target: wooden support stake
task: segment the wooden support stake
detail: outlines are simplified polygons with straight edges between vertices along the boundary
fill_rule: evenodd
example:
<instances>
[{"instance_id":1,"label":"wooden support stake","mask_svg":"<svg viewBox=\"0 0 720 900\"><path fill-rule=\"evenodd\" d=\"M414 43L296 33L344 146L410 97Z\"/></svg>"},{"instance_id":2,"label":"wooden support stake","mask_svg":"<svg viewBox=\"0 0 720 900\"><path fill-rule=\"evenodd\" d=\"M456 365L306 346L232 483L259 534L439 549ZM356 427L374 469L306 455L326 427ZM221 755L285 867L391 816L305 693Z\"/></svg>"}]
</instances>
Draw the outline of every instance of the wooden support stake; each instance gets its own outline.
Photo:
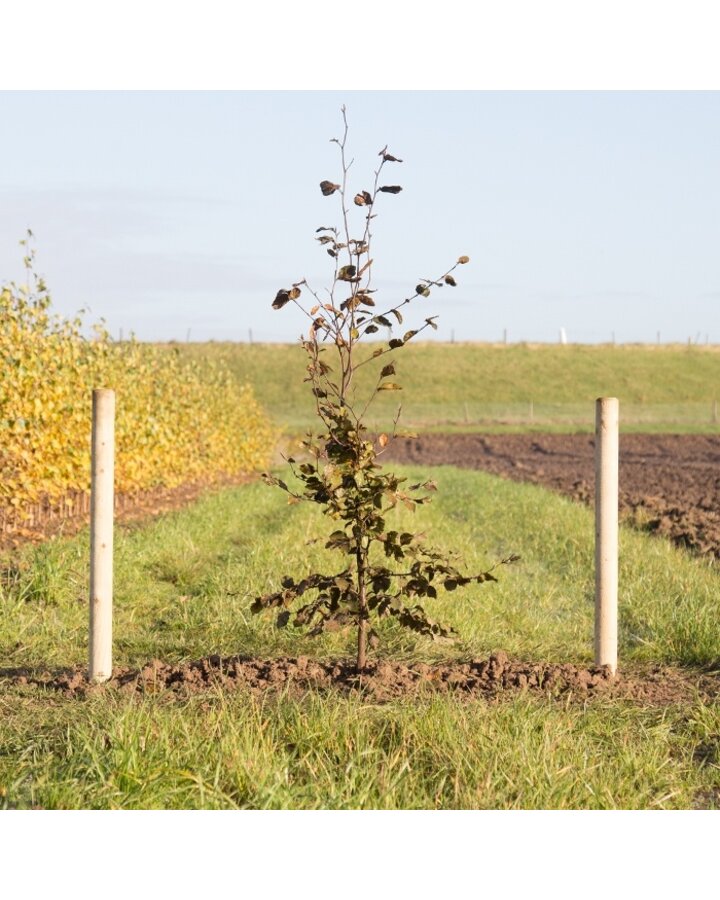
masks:
<instances>
[{"instance_id":1,"label":"wooden support stake","mask_svg":"<svg viewBox=\"0 0 720 900\"><path fill-rule=\"evenodd\" d=\"M112 600L113 578L113 525L115 392L107 389L93 390L92 447L91 492L90 575L89 675L90 681L99 682L108 680L112 673Z\"/></svg>"},{"instance_id":2,"label":"wooden support stake","mask_svg":"<svg viewBox=\"0 0 720 900\"><path fill-rule=\"evenodd\" d=\"M614 675L617 669L618 603L618 534L619 404L617 398L599 398L596 402L595 470L596 476L595 503L595 662L597 666L608 665Z\"/></svg>"}]
</instances>

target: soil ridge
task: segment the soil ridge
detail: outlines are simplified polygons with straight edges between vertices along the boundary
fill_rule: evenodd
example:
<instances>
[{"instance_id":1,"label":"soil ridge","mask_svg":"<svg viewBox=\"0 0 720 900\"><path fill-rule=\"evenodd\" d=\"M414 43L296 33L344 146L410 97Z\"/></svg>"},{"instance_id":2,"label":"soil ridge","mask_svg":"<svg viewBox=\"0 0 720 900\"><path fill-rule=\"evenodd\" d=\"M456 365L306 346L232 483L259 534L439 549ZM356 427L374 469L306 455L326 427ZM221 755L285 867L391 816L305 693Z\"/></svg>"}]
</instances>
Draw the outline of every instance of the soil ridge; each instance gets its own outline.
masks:
<instances>
[{"instance_id":1,"label":"soil ridge","mask_svg":"<svg viewBox=\"0 0 720 900\"><path fill-rule=\"evenodd\" d=\"M259 696L281 691L296 696L312 691L357 694L377 703L434 693L454 693L465 698L496 700L525 693L556 698L573 698L584 701L597 697L622 698L653 706L699 699L714 700L720 695L720 674L662 666L630 667L613 677L609 668L543 661L530 662L511 658L502 650L486 658L447 661L435 664L398 662L389 660L372 661L360 675L351 659L313 659L305 656L268 658L212 655L192 662L170 663L155 658L139 669L115 667L112 678L103 684L90 684L84 666L53 671L25 668L0 670L0 686L34 685L80 699L109 689L134 694L168 693L185 697L218 688L225 690L243 690Z\"/></svg>"}]
</instances>

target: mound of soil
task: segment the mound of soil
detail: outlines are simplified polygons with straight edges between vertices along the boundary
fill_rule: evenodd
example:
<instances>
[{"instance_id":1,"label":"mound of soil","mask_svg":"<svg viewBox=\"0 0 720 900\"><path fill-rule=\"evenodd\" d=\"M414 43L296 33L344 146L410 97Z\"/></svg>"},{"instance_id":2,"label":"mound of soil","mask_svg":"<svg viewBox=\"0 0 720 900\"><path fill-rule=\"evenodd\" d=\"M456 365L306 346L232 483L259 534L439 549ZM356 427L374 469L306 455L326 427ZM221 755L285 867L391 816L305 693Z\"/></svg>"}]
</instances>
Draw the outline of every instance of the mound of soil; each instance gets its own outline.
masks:
<instances>
[{"instance_id":1,"label":"mound of soil","mask_svg":"<svg viewBox=\"0 0 720 900\"><path fill-rule=\"evenodd\" d=\"M620 434L620 509L624 517L645 529L664 536L698 553L720 558L720 435L676 435ZM592 504L594 497L594 436L585 434L428 434L416 438L395 440L386 450L385 461L427 465L448 464L464 468L481 469L506 478L543 485L580 501Z\"/></svg>"},{"instance_id":2,"label":"mound of soil","mask_svg":"<svg viewBox=\"0 0 720 900\"><path fill-rule=\"evenodd\" d=\"M84 667L56 673L34 673L28 670L0 670L0 683L15 685L39 685L77 698L111 689L144 694L162 692L187 696L217 688L245 691L263 697L270 691L284 691L294 697L312 691L339 690L343 694L357 693L372 701L383 702L429 692L442 693L452 692L467 698L501 699L523 692L553 697L588 699L597 696L631 699L648 705L693 701L696 697L717 698L720 689L718 676L660 667L643 671L637 670L613 677L607 667L582 668L571 664L531 663L511 659L502 650L485 659L429 665L384 661L372 662L361 676L349 660L314 661L304 657L267 659L213 656L189 663L171 664L154 659L140 670L115 669L111 680L101 685L89 684Z\"/></svg>"}]
</instances>

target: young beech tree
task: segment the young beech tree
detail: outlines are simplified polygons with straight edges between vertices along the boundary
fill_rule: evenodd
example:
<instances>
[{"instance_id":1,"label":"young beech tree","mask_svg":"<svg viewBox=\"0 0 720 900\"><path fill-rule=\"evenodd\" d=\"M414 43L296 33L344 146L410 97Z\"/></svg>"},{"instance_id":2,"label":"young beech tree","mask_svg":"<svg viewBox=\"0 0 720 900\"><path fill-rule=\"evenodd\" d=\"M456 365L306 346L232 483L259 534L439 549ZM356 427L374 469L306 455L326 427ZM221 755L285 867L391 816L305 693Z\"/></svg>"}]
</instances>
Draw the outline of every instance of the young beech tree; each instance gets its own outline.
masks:
<instances>
[{"instance_id":1,"label":"young beech tree","mask_svg":"<svg viewBox=\"0 0 720 900\"><path fill-rule=\"evenodd\" d=\"M314 634L354 625L357 631L357 670L365 669L368 643L373 648L379 639L370 625L371 617L394 616L403 626L432 637L449 637L453 630L431 621L418 601L464 585L496 580L491 571L466 576L456 568L449 556L425 545L420 534L393 530L385 519L399 503L410 510L429 501L428 493L437 489L432 480L405 486L406 479L382 470L377 459L397 433L398 412L391 435L383 433L370 440L364 419L376 394L402 390L396 379L396 354L426 328L436 328L435 317L360 354L358 344L381 330L404 325L404 308L419 298L428 297L432 287L455 286L454 270L470 260L464 255L436 280L421 279L409 296L397 302L382 303L371 286L373 269L371 228L379 198L400 193L400 185L383 183L385 167L403 162L383 148L371 188L352 193L347 184L350 167L346 154L348 123L343 106L344 137L332 140L339 148L342 173L339 183L326 179L319 184L323 196L339 196L341 226L318 227L316 239L332 259L334 270L331 286L323 298L304 279L278 291L272 305L277 311L292 303L310 322L301 344L307 355L307 378L315 400L320 433L309 432L302 444L304 458L287 460L300 485L294 488L275 476L265 475L265 480L289 493L289 502L315 502L334 523L325 547L338 551L343 559L338 572L308 574L298 580L286 575L280 591L254 599L253 612L279 607L278 626L287 626L294 602L306 595L311 599L294 612L294 625L307 627ZM363 366L376 366L377 376L370 396L357 398L354 382L356 372ZM359 231L351 230L350 196L362 219ZM312 298L307 304L301 298L305 293Z\"/></svg>"}]
</instances>

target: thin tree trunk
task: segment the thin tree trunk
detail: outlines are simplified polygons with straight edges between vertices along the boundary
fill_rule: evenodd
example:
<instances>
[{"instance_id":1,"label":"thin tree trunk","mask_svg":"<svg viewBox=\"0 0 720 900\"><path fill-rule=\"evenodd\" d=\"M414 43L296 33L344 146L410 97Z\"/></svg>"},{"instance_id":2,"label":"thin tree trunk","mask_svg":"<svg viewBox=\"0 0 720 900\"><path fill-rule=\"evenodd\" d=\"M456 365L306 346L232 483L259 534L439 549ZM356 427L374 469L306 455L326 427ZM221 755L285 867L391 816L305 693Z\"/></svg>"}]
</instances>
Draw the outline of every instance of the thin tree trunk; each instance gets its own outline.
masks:
<instances>
[{"instance_id":1,"label":"thin tree trunk","mask_svg":"<svg viewBox=\"0 0 720 900\"><path fill-rule=\"evenodd\" d=\"M366 663L367 627L367 606L365 576L365 564L364 553L362 547L358 545L356 554L358 569L358 586L359 608L358 628L357 661L356 666L359 673L365 671Z\"/></svg>"}]
</instances>

